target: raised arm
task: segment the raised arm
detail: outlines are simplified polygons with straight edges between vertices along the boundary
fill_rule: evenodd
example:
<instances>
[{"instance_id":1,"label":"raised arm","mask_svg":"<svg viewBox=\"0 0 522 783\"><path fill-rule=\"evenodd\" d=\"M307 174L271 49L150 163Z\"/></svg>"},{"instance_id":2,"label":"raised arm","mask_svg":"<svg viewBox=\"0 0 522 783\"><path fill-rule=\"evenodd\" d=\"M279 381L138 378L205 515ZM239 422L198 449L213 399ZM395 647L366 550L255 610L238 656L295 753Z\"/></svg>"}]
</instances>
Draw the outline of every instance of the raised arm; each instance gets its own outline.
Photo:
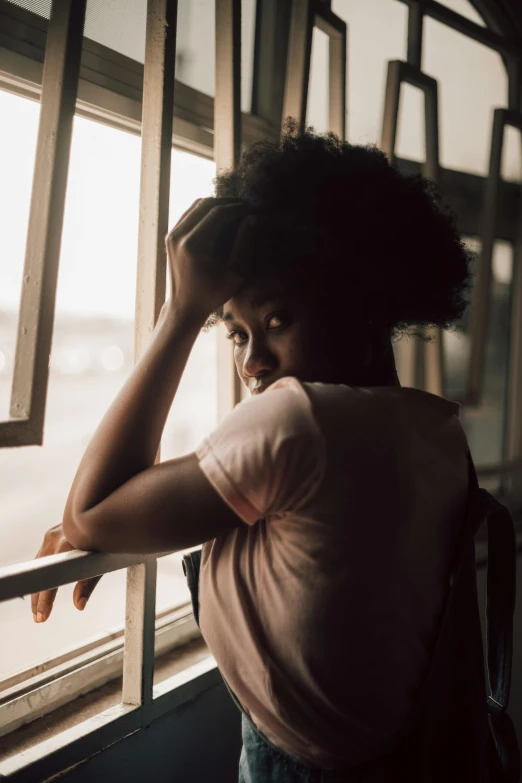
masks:
<instances>
[{"instance_id":1,"label":"raised arm","mask_svg":"<svg viewBox=\"0 0 522 783\"><path fill-rule=\"evenodd\" d=\"M146 553L180 549L202 542L241 523L200 472L196 457L192 455L154 465L166 419L196 337L209 314L230 298L244 281L231 269L249 249L248 207L236 201L210 198L197 201L184 215L166 239L172 294L164 306L149 344L99 425L82 458L67 499L62 524L47 532L37 556L63 551L70 545L87 550ZM223 260L215 257L216 240L232 223L243 218L229 259ZM32 596L33 612L46 619L51 610L54 592Z\"/></svg>"}]
</instances>

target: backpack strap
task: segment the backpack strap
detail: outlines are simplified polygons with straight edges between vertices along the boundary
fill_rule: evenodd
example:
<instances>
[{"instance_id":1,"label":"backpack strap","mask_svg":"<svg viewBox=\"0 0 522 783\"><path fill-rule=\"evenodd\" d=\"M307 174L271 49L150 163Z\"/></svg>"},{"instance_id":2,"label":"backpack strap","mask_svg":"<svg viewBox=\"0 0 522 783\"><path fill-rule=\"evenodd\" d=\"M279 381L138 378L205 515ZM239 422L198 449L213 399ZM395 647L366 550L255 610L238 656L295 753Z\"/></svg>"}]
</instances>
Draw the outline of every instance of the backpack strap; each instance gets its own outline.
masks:
<instances>
[{"instance_id":1,"label":"backpack strap","mask_svg":"<svg viewBox=\"0 0 522 783\"><path fill-rule=\"evenodd\" d=\"M492 783L518 783L520 776L520 754L513 724L507 713L511 676L514 608L516 579L516 546L513 520L508 510L485 490L479 487L473 460L468 449L468 493L464 519L456 541L454 558L450 568L449 589L430 663L417 696L416 705L400 735L391 741L389 749L378 760L366 765L369 780L380 780L377 773L395 768L397 780L409 782L410 778L404 771L410 757L417 753L417 761L412 761L412 779L418 780L419 769L432 781L439 779L429 766L437 762L437 734L432 732L429 722L436 712L436 702L440 689L440 677L446 678L445 669L449 655L458 654L453 646L456 618L462 609L460 601L461 591L467 592L473 580L473 599L469 591L467 600L474 600L477 613L466 633L475 632L477 645L482 645L477 600L474 549L474 538L484 522L488 524L487 600L486 610L489 693L481 703L480 694L468 709L483 709L484 713L469 727L476 733L467 749L477 754L476 769L483 776L475 778ZM425 732L426 742L419 736L418 731Z\"/></svg>"},{"instance_id":2,"label":"backpack strap","mask_svg":"<svg viewBox=\"0 0 522 783\"><path fill-rule=\"evenodd\" d=\"M519 781L521 772L519 748L513 722L506 712L509 702L511 679L513 647L513 628L516 593L516 538L514 524L510 512L487 491L479 488L477 477L471 456L468 451L470 474L470 490L481 499L488 528L487 591L486 614L489 694L487 698L488 713L494 741L505 780L514 783Z\"/></svg>"}]
</instances>

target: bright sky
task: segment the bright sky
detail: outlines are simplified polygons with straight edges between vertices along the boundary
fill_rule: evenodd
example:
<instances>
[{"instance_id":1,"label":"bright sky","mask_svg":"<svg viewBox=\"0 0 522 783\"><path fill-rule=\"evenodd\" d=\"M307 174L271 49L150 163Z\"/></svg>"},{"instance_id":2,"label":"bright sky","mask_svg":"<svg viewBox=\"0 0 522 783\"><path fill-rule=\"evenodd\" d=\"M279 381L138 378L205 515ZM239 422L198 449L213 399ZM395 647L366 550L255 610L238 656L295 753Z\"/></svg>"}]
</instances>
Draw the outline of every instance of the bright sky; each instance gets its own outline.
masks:
<instances>
[{"instance_id":1,"label":"bright sky","mask_svg":"<svg viewBox=\"0 0 522 783\"><path fill-rule=\"evenodd\" d=\"M57 295L57 310L86 314L105 314L133 318L136 277L140 163L140 138L75 116L71 154ZM23 268L39 111L38 103L0 91L0 115L5 119L0 125L0 307L15 310L18 306ZM211 161L173 149L170 207L170 226L174 225L181 214L196 198L211 195L215 166Z\"/></svg>"}]
</instances>

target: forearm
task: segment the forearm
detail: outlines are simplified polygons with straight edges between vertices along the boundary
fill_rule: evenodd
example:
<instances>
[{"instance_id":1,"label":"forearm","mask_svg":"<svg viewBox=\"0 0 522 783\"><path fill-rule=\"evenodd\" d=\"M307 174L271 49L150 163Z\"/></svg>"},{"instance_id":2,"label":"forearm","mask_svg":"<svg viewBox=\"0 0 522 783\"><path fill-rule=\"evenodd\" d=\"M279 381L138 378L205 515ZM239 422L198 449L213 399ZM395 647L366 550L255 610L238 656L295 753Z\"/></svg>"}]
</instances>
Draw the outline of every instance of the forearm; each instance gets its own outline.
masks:
<instances>
[{"instance_id":1,"label":"forearm","mask_svg":"<svg viewBox=\"0 0 522 783\"><path fill-rule=\"evenodd\" d=\"M69 494L64 514L64 524L101 502L131 478L154 464L166 419L192 348L202 324L197 319L184 315L169 300L164 306L149 344L99 425L81 461Z\"/></svg>"}]
</instances>

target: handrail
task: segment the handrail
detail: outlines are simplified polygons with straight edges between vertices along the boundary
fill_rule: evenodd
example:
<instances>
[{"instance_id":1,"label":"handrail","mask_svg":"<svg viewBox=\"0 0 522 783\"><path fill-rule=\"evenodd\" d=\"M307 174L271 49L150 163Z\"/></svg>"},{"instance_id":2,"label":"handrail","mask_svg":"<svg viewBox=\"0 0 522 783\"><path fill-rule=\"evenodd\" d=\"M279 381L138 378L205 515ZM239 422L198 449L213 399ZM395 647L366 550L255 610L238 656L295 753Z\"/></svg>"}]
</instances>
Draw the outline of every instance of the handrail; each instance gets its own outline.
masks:
<instances>
[{"instance_id":1,"label":"handrail","mask_svg":"<svg viewBox=\"0 0 522 783\"><path fill-rule=\"evenodd\" d=\"M116 554L94 553L77 550L48 556L29 561L13 564L0 568L0 602L61 586L76 581L108 573L135 565L143 563L150 557L142 554Z\"/></svg>"},{"instance_id":2,"label":"handrail","mask_svg":"<svg viewBox=\"0 0 522 783\"><path fill-rule=\"evenodd\" d=\"M94 553L76 550L70 552L53 555L0 567L0 603L24 595L61 586L78 580L101 575L143 563L150 559L156 559L172 553L166 551L156 555ZM477 466L477 474L479 478L490 478L509 475L522 470L522 459L516 459L497 464Z\"/></svg>"}]
</instances>

